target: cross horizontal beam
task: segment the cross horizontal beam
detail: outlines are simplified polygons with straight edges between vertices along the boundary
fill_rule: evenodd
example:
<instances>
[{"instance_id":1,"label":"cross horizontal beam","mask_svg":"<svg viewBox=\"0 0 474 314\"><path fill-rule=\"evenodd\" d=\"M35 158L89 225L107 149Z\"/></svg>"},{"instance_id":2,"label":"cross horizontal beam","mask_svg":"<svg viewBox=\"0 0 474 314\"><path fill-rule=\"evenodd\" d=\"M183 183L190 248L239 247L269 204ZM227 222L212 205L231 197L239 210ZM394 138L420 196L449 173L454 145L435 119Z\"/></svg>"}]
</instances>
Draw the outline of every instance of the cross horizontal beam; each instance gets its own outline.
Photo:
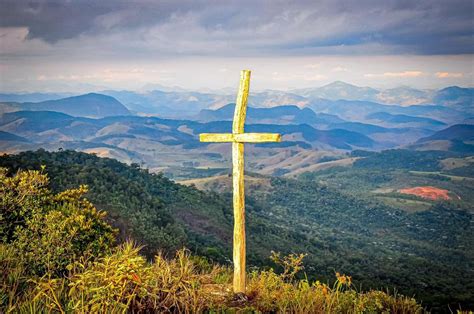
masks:
<instances>
[{"instance_id":1,"label":"cross horizontal beam","mask_svg":"<svg viewBox=\"0 0 474 314\"><path fill-rule=\"evenodd\" d=\"M199 138L201 142L226 142L249 143L253 143L276 142L281 142L281 135L276 133L238 133L234 134L230 133L201 133Z\"/></svg>"}]
</instances>

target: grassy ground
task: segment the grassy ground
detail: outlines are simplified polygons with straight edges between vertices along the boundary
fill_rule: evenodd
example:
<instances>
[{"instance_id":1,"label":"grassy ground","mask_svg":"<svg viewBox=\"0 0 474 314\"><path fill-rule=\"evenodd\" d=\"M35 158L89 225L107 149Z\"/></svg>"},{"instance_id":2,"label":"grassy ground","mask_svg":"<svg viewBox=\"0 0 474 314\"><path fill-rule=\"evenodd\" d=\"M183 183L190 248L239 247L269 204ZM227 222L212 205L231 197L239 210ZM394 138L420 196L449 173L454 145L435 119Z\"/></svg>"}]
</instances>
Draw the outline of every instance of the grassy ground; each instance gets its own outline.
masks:
<instances>
[{"instance_id":1,"label":"grassy ground","mask_svg":"<svg viewBox=\"0 0 474 314\"><path fill-rule=\"evenodd\" d=\"M474 182L474 178L469 177L459 176L447 174L437 171L430 172L426 171L409 171L411 174L429 177L438 176L444 177L454 181L461 181L466 180L472 182Z\"/></svg>"},{"instance_id":2,"label":"grassy ground","mask_svg":"<svg viewBox=\"0 0 474 314\"><path fill-rule=\"evenodd\" d=\"M393 196L376 195L377 199L381 201L387 205L390 206L402 209L407 212L412 213L425 211L429 209L432 205L432 203L423 201L408 199L404 198L392 197Z\"/></svg>"},{"instance_id":3,"label":"grassy ground","mask_svg":"<svg viewBox=\"0 0 474 314\"><path fill-rule=\"evenodd\" d=\"M14 262L18 257L8 246L0 245L0 261L2 269L10 271L3 274L4 282L1 287L0 294L4 302L0 308L3 312L66 313L72 312L85 313L165 312L170 313L230 312L285 313L422 313L426 311L413 298L374 290L358 292L350 276L336 273L336 281L332 287L318 281L312 282L294 279L294 275L302 269L302 260L305 255L293 255L282 257L278 254L272 255L276 262L282 264L283 270L279 275L272 270L260 271L256 270L248 274L246 294L233 294L231 287L232 274L230 268L210 264L207 260L193 256L184 250L178 251L175 258L166 259L158 253L153 263L147 262L139 253L139 248L130 243L125 243L114 250L111 254L95 260L81 259L70 265L68 273L61 277L54 277L49 274L39 277L24 278L26 270Z\"/></svg>"}]
</instances>

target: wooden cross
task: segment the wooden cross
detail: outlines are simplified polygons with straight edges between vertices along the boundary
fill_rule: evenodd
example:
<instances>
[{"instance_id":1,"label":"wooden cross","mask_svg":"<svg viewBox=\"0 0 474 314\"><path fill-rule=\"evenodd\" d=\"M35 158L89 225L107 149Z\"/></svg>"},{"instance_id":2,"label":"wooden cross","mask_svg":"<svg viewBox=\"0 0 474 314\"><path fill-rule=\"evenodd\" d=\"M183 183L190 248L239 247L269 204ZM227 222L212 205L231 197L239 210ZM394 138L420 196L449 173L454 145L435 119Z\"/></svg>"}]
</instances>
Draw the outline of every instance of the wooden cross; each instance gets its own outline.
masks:
<instances>
[{"instance_id":1,"label":"wooden cross","mask_svg":"<svg viewBox=\"0 0 474 314\"><path fill-rule=\"evenodd\" d=\"M234 220L233 249L233 258L234 270L233 287L234 293L245 293L246 283L246 253L245 230L245 206L244 183L244 143L281 142L281 135L273 133L244 133L244 126L246 114L247 101L249 92L250 78L250 70L242 70L241 75L238 95L237 97L232 128L232 133L204 133L200 134L200 142L232 142L232 154L233 168L232 172L233 178L233 198Z\"/></svg>"}]
</instances>

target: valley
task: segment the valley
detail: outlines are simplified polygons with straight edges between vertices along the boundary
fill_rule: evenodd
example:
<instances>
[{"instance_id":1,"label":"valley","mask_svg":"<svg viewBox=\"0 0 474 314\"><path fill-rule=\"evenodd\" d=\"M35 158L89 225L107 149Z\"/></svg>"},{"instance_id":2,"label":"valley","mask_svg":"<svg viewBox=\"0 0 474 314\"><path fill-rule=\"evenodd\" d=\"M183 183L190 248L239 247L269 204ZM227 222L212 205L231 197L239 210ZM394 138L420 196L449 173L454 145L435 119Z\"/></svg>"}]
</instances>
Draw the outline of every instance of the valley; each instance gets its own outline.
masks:
<instances>
[{"instance_id":1,"label":"valley","mask_svg":"<svg viewBox=\"0 0 474 314\"><path fill-rule=\"evenodd\" d=\"M330 283L336 271L350 274L359 289L396 289L399 293L416 297L431 309L444 309L446 304L472 306L473 276L471 264L474 257L474 252L471 244L474 240L472 200L473 182L452 182L441 176L429 177L410 174L408 170L418 167L410 164L403 169L384 171L366 166L378 162L377 153L360 165L356 161L351 168L333 168L305 174L295 179L248 173L246 180L247 196L248 259L250 267L267 267L273 264L268 258L272 250L284 253L307 253L305 273L308 277ZM19 169L40 169L43 164L51 179L51 188L56 191L86 183L90 190L86 197L108 213L108 221L120 229L120 239L131 237L145 246L144 251L148 255L159 249L172 251L184 245L193 252L224 264L230 263L232 226L231 177L227 174L182 181L184 185L175 183L160 174L152 174L136 165L128 166L119 162L73 151L49 152L42 150L0 157L0 167L7 167L12 174ZM399 187L434 186L456 193L461 198L447 201L428 200L395 192ZM392 153L392 166L408 157L394 149ZM434 160L441 156L431 155Z\"/></svg>"},{"instance_id":2,"label":"valley","mask_svg":"<svg viewBox=\"0 0 474 314\"><path fill-rule=\"evenodd\" d=\"M474 0L436 1L185 1L3 0L0 9L0 313L250 313L273 314L474 314Z\"/></svg>"},{"instance_id":3,"label":"valley","mask_svg":"<svg viewBox=\"0 0 474 314\"><path fill-rule=\"evenodd\" d=\"M472 269L474 232L474 134L472 96L470 106L466 95L472 95L473 89L445 89L427 92L412 89L378 90L337 82L314 90L268 91L252 93L245 131L281 133L283 141L278 143L246 145L245 155L249 266L265 268L274 266L268 257L272 251L307 254L305 273L310 279L332 283L335 271L350 274L361 289L395 289L402 294L414 296L430 309L444 311L448 306L472 306L474 286ZM50 186L55 192L85 184L90 188L87 197L99 208L108 212L108 222L119 229L119 242L130 237L146 247L142 251L149 257L159 250L171 252L184 246L199 255L226 265L230 264L232 235L231 184L231 145L224 143L200 143L198 137L199 133L230 132L234 105L229 95L183 91L151 91L144 93L110 90L95 94L75 95L48 94L0 95L0 164L12 174L19 169L40 169L43 165L51 179Z\"/></svg>"}]
</instances>

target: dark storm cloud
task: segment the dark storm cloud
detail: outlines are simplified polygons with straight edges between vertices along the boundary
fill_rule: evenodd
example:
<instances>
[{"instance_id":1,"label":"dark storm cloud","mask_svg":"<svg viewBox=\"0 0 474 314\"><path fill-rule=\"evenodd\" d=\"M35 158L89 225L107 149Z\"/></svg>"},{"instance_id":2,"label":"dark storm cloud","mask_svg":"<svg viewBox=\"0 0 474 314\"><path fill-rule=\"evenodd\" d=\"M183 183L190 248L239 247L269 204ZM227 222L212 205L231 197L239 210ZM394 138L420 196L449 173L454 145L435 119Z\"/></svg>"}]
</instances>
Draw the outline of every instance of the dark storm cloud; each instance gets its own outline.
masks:
<instances>
[{"instance_id":1,"label":"dark storm cloud","mask_svg":"<svg viewBox=\"0 0 474 314\"><path fill-rule=\"evenodd\" d=\"M4 27L29 27L29 38L39 38L52 43L64 39L70 39L82 34L95 34L109 31L112 29L123 29L156 24L164 20L180 8L171 2L141 1L84 0L72 1L44 0L38 1L9 0L1 2L0 25ZM107 24L109 18L111 25ZM188 9L192 9L191 4Z\"/></svg>"},{"instance_id":2,"label":"dark storm cloud","mask_svg":"<svg viewBox=\"0 0 474 314\"><path fill-rule=\"evenodd\" d=\"M125 33L140 37L154 48L154 40L169 44L175 42L181 53L218 53L225 50L244 51L263 51L274 54L351 53L351 47L364 46L369 54L373 46L383 47L379 53L453 54L474 53L473 32L474 26L473 1L324 1L320 2L308 1L114 1L80 1L28 1L9 0L1 2L0 27L28 27L28 39L36 38L52 43L67 39L73 39L81 35L92 37ZM156 27L157 31L151 34L146 30Z\"/></svg>"}]
</instances>

